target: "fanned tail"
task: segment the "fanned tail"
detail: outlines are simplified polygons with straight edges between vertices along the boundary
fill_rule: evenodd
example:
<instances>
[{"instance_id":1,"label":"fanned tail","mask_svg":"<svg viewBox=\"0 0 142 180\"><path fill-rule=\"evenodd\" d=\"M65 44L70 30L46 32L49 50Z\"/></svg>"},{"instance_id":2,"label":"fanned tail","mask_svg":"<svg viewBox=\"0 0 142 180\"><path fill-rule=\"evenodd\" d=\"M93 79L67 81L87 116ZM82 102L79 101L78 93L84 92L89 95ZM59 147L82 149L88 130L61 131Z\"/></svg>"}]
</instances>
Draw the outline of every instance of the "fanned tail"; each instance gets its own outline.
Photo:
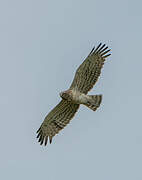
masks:
<instances>
[{"instance_id":1,"label":"fanned tail","mask_svg":"<svg viewBox=\"0 0 142 180\"><path fill-rule=\"evenodd\" d=\"M88 107L94 111L96 111L96 109L100 106L102 99L102 95L88 95L88 99L87 103L83 104Z\"/></svg>"}]
</instances>

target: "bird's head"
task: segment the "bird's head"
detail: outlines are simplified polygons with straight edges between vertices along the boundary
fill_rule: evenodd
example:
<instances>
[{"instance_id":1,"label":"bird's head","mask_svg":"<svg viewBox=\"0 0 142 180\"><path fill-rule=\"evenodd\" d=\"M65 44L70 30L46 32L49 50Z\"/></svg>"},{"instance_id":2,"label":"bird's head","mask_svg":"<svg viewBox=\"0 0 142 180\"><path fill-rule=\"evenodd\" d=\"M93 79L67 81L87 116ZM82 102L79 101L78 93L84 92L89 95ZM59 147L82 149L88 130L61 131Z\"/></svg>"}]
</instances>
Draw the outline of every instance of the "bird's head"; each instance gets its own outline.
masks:
<instances>
[{"instance_id":1,"label":"bird's head","mask_svg":"<svg viewBox=\"0 0 142 180\"><path fill-rule=\"evenodd\" d=\"M65 100L70 101L72 101L72 94L70 90L66 90L68 91L64 91L60 93L60 97Z\"/></svg>"}]
</instances>

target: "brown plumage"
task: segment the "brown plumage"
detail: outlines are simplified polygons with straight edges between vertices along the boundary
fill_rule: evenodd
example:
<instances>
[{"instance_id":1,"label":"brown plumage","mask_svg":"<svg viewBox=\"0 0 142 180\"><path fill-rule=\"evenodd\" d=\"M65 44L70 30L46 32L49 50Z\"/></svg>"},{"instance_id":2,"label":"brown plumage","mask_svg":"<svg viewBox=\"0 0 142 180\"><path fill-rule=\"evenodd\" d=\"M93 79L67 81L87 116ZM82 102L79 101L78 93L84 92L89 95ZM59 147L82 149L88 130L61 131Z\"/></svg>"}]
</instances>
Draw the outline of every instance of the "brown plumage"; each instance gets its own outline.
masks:
<instances>
[{"instance_id":1,"label":"brown plumage","mask_svg":"<svg viewBox=\"0 0 142 180\"><path fill-rule=\"evenodd\" d=\"M51 144L52 140L52 137L56 134L67 125L78 109L79 108L79 104L74 104L69 102L65 100L61 100L61 102L46 116L45 120L42 124L38 131L37 130L38 135L37 138L39 138L39 141L42 145L45 138L45 146L47 143L49 137L49 139Z\"/></svg>"},{"instance_id":2,"label":"brown plumage","mask_svg":"<svg viewBox=\"0 0 142 180\"><path fill-rule=\"evenodd\" d=\"M60 95L62 99L60 103L46 116L41 126L38 130L37 133L38 133L37 138L39 138L38 142L39 141L42 146L43 142L46 145L48 141L51 143L54 136L68 124L73 117L77 111L80 105L81 104L82 104L88 107L94 111L99 107L102 99L102 95L87 95L88 91L91 89L98 79L98 77L99 77L106 57L110 56L109 52L108 47L106 47L100 43L96 49L94 47L88 56L84 61L79 67L76 72L74 79L69 90L60 93Z\"/></svg>"},{"instance_id":3,"label":"brown plumage","mask_svg":"<svg viewBox=\"0 0 142 180\"><path fill-rule=\"evenodd\" d=\"M104 62L106 57L110 56L112 54L106 54L111 50L106 50L109 48L104 46L106 45L101 46L101 42L96 49L94 47L88 56L85 60L79 67L76 72L75 77L71 85L70 89L72 89L74 88L79 91L83 93L87 94L88 91L93 88L93 86L97 81L99 76L100 76L102 65L103 67Z\"/></svg>"}]
</instances>

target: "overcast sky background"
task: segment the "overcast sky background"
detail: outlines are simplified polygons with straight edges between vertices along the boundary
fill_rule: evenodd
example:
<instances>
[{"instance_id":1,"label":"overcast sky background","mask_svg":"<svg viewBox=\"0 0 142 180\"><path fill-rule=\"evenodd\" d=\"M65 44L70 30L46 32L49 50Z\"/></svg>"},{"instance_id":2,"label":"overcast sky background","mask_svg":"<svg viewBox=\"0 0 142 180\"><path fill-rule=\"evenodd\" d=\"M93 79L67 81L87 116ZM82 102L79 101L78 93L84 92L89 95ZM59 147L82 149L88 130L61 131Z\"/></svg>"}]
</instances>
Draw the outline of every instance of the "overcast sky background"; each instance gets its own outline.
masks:
<instances>
[{"instance_id":1,"label":"overcast sky background","mask_svg":"<svg viewBox=\"0 0 142 180\"><path fill-rule=\"evenodd\" d=\"M55 180L59 179L64 180L84 180L88 179L95 180L141 180L142 178L142 68L142 9L142 1L138 0L121 0L117 1L111 0L104 1L96 0L62 0L58 1L52 0L2 0L0 3L0 63L0 120L1 118L0 133L1 144L0 147L0 179L7 180L19 180L32 179L37 180L42 179ZM95 113L87 108L82 106L70 124L54 138L52 144L45 147L39 145L36 139L36 131L39 127L47 113L60 101L59 92L68 88L72 82L76 69L83 61L94 45L98 45L101 42L106 43L112 50L112 56L107 59L98 82L96 86L92 89L91 94L103 94L103 101L99 109Z\"/></svg>"}]
</instances>

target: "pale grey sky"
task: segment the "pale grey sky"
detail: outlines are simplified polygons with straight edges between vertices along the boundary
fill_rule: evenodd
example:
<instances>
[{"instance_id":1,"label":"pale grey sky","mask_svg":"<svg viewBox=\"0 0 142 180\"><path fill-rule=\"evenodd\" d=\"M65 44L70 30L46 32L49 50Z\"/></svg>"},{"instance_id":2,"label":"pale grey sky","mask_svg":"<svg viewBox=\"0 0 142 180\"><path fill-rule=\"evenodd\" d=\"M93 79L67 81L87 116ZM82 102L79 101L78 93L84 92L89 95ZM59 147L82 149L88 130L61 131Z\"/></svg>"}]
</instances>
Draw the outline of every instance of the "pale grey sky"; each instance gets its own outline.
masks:
<instances>
[{"instance_id":1,"label":"pale grey sky","mask_svg":"<svg viewBox=\"0 0 142 180\"><path fill-rule=\"evenodd\" d=\"M142 28L142 1L138 0L121 0L117 1L113 0L102 1L96 0L62 0L58 1L52 0L1 0L0 5L0 80L1 84L0 93L0 117L1 121L0 132L1 141L0 156L0 179L7 180L30 180L32 179L37 180L42 179L55 180L59 179L64 180L87 180L142 180L142 114L141 106L142 98L142 60L141 56ZM95 112L82 106L79 111L69 125L54 138L52 144L45 147L38 144L36 138L36 131L39 127L47 113L60 101L59 92L67 89L72 81L76 69L83 61L88 54L92 47L101 42L106 43L112 50L112 56L108 58L105 64L100 78L96 86L92 89L91 94L103 93L103 101L100 108Z\"/></svg>"}]
</instances>

